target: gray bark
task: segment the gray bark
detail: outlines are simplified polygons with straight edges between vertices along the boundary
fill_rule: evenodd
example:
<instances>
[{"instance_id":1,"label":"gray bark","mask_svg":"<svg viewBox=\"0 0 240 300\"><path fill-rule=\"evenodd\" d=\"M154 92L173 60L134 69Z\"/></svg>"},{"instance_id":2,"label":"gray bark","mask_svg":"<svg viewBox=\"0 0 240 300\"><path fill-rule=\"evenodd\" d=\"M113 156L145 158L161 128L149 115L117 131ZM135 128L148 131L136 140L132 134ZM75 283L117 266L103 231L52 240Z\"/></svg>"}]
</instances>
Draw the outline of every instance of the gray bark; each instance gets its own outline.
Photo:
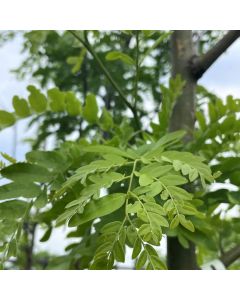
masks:
<instances>
[{"instance_id":1,"label":"gray bark","mask_svg":"<svg viewBox=\"0 0 240 300\"><path fill-rule=\"evenodd\" d=\"M172 76L175 77L178 73L185 81L185 86L182 94L177 101L172 114L170 125L170 130L173 131L180 129L184 129L187 131L186 142L191 140L195 119L195 93L196 81L191 73L190 64L191 59L195 55L193 47L192 36L192 31L183 31L175 31L172 36L172 45L171 49L172 55ZM168 255L167 260L169 269L180 270L184 269L189 270L197 269L195 250L194 244L190 243L189 249L184 249L175 237L168 237L167 244L167 249Z\"/></svg>"},{"instance_id":2,"label":"gray bark","mask_svg":"<svg viewBox=\"0 0 240 300\"><path fill-rule=\"evenodd\" d=\"M186 142L191 141L195 120L195 90L197 81L204 73L218 58L240 35L240 31L230 31L211 49L207 53L200 57L198 57L194 51L192 36L192 31L179 30L174 32L172 36L172 45L171 49L172 55L172 76L175 77L178 73L185 81L185 86L182 94L177 101L172 114L170 125L170 130L173 131L180 129L184 129L187 131ZM168 255L167 259L169 269L186 269L190 270L198 268L196 260L195 249L194 245L191 242L189 249L184 249L180 244L176 238L168 237ZM239 246L237 246L228 253L222 256L221 259L226 266L227 266L240 256Z\"/></svg>"}]
</instances>

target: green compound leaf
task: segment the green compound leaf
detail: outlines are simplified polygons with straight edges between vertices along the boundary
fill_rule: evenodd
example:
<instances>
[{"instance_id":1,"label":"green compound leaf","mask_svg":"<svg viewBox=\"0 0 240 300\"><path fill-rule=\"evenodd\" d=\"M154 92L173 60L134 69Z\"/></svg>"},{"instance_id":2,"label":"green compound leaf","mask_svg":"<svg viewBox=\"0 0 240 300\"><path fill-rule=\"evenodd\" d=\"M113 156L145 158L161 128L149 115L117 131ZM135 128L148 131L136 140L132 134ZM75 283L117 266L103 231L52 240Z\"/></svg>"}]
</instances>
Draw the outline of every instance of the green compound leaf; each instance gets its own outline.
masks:
<instances>
[{"instance_id":1,"label":"green compound leaf","mask_svg":"<svg viewBox=\"0 0 240 300\"><path fill-rule=\"evenodd\" d=\"M196 175L196 171L200 177L205 180L206 180L213 183L214 179L212 175L210 167L203 163L204 158L200 157L201 156L196 156L188 152L168 151L162 153L162 159L165 161L172 163L176 171L181 170L182 174L185 175L189 175L191 182L192 180L197 178Z\"/></svg>"}]
</instances>

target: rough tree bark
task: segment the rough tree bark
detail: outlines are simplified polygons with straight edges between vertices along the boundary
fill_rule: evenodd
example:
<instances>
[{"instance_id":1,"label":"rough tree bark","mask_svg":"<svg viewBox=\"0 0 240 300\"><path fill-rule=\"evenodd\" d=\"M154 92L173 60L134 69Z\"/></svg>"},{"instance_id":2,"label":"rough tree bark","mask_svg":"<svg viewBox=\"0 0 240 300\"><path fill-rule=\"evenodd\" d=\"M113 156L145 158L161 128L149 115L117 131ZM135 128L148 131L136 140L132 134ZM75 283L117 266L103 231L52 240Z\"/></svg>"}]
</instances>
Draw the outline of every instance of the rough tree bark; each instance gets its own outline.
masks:
<instances>
[{"instance_id":1,"label":"rough tree bark","mask_svg":"<svg viewBox=\"0 0 240 300\"><path fill-rule=\"evenodd\" d=\"M195 93L196 81L191 73L189 63L195 54L194 52L192 38L192 31L175 31L172 36L172 43L171 47L172 57L172 76L174 77L179 73L185 81L185 86L182 94L179 98L174 108L169 129L172 131L180 129L187 129L186 142L191 139L191 133L194 127L195 117ZM171 269L189 269L187 270L197 269L195 250L194 244L190 243L190 248L186 249L182 247L177 238L173 237L168 237L167 243L168 261L168 268Z\"/></svg>"},{"instance_id":2,"label":"rough tree bark","mask_svg":"<svg viewBox=\"0 0 240 300\"><path fill-rule=\"evenodd\" d=\"M172 114L170 125L170 130L172 131L180 129L184 129L187 131L186 142L191 140L194 127L195 117L195 88L198 80L218 58L222 53L226 51L231 44L240 36L240 31L230 31L211 49L205 54L200 57L195 54L194 51L192 36L192 31L186 31L180 30L174 32L172 36L171 52L172 56L172 76L175 77L178 73L185 81L185 86L182 94L177 101ZM167 251L168 255L167 260L169 269L191 270L198 269L195 251L195 247L191 242L189 249L184 249L179 242L177 238L168 237L167 244ZM237 247L230 254L232 255L224 256L222 260L226 266L236 257L239 256L239 246Z\"/></svg>"},{"instance_id":3,"label":"rough tree bark","mask_svg":"<svg viewBox=\"0 0 240 300\"><path fill-rule=\"evenodd\" d=\"M34 247L35 233L37 224L35 223L26 222L24 226L25 233L27 237L27 244L24 246L25 256L24 270L31 270L33 265L33 251Z\"/></svg>"}]
</instances>

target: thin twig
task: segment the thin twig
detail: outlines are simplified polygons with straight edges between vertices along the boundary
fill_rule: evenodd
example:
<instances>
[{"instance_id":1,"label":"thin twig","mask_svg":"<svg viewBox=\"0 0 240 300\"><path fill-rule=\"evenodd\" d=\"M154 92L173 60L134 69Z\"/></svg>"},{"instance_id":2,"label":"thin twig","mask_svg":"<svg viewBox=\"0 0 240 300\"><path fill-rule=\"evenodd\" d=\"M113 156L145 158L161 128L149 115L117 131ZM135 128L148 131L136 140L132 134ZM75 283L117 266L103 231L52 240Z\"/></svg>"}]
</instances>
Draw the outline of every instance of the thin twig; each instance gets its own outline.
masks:
<instances>
[{"instance_id":1,"label":"thin twig","mask_svg":"<svg viewBox=\"0 0 240 300\"><path fill-rule=\"evenodd\" d=\"M121 89L117 84L104 65L99 57L95 52L88 41L86 36L86 34L84 39L76 34L75 31L69 30L70 33L79 41L83 44L83 45L89 52L93 57L98 64L104 74L114 88L118 93L127 107L132 111L135 122L138 129L141 129L141 127L138 116L137 112L134 106L130 103L129 102L123 93Z\"/></svg>"},{"instance_id":2,"label":"thin twig","mask_svg":"<svg viewBox=\"0 0 240 300\"><path fill-rule=\"evenodd\" d=\"M220 259L225 266L227 267L237 260L239 257L240 259L240 245L237 245L231 249L223 254L222 255L220 258Z\"/></svg>"},{"instance_id":3,"label":"thin twig","mask_svg":"<svg viewBox=\"0 0 240 300\"><path fill-rule=\"evenodd\" d=\"M139 73L139 31L137 31L136 34L136 52L135 69L136 69L135 72L136 72L134 86L133 97L134 103L133 101L134 105L133 103L135 109L136 109L137 103L138 89Z\"/></svg>"}]
</instances>

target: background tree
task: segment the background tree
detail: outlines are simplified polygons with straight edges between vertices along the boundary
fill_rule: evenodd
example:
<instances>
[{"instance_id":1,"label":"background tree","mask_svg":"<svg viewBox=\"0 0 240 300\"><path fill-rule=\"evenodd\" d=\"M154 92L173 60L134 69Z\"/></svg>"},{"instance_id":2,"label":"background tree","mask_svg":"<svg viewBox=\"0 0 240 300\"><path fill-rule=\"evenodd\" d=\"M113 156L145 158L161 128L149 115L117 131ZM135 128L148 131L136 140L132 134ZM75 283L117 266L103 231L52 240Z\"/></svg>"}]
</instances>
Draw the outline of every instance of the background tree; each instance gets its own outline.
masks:
<instances>
[{"instance_id":1,"label":"background tree","mask_svg":"<svg viewBox=\"0 0 240 300\"><path fill-rule=\"evenodd\" d=\"M132 257L137 259L136 268L165 269L164 258L159 256L152 246L158 246L163 233L168 236L168 268L173 269L195 269L211 258L220 257L226 267L239 258L239 220L235 218L223 218L216 210L221 203L228 203L228 210L239 205L239 193L222 190L211 192L204 181L213 182L214 178L221 182L228 180L238 188L238 149L239 123L237 116L240 101L228 96L226 103L196 84L198 79L227 47L239 36L239 32L230 32L223 36L224 32L204 32L178 31L172 33L155 31L73 32L33 31L24 33L24 49L31 54L15 72L20 76L30 75L39 80L42 89L47 89L47 97L33 86L28 87L30 95L27 101L15 96L13 100L14 113L0 112L2 128L12 125L19 118L31 117L31 123L39 122L39 135L33 143L33 150L26 155L26 163L16 163L14 159L2 154L12 165L2 168L1 175L13 182L0 187L0 199L19 199L1 202L1 218L3 261L11 261L17 268L113 268L117 261L124 261L126 245L133 249ZM76 228L67 237L79 237L79 243L68 245L65 257L50 257L45 254L33 254L35 228L40 225L47 229L41 241L46 241L55 227L64 225L70 218L69 225ZM42 151L49 135L55 135L56 148L51 151ZM72 132L79 134L75 141L67 141ZM172 79L166 85L172 64ZM212 174L206 163L214 170L223 172ZM186 135L182 131L167 133L179 129L185 129ZM103 198L102 193L107 190L109 195ZM195 52L193 44L198 51L199 57ZM7 39L14 34L7 33ZM58 87L49 89L51 85Z\"/></svg>"}]
</instances>

